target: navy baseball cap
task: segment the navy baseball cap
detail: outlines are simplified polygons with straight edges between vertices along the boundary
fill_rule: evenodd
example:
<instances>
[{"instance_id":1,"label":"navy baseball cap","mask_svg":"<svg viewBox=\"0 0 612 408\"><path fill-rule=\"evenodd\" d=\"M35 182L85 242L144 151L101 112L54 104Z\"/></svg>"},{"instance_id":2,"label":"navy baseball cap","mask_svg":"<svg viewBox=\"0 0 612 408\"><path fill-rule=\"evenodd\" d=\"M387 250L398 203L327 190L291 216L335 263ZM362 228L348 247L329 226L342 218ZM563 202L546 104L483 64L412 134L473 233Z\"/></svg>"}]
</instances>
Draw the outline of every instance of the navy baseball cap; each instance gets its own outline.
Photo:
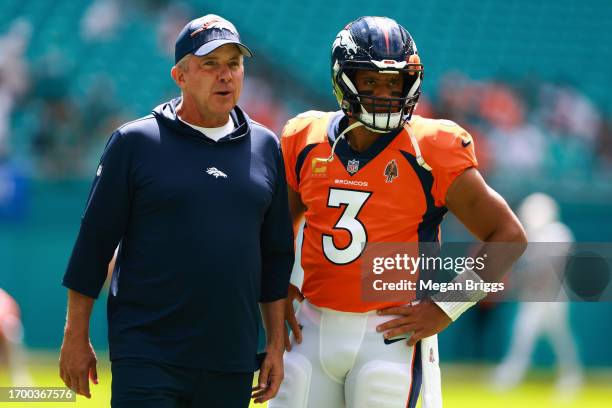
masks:
<instances>
[{"instance_id":1,"label":"navy baseball cap","mask_svg":"<svg viewBox=\"0 0 612 408\"><path fill-rule=\"evenodd\" d=\"M203 56L208 54L224 44L236 44L240 50L242 54L248 57L252 57L253 55L250 49L240 42L238 31L232 23L218 15L208 14L208 15L192 20L182 29L177 38L175 45L175 64L188 54L193 54L197 56Z\"/></svg>"}]
</instances>

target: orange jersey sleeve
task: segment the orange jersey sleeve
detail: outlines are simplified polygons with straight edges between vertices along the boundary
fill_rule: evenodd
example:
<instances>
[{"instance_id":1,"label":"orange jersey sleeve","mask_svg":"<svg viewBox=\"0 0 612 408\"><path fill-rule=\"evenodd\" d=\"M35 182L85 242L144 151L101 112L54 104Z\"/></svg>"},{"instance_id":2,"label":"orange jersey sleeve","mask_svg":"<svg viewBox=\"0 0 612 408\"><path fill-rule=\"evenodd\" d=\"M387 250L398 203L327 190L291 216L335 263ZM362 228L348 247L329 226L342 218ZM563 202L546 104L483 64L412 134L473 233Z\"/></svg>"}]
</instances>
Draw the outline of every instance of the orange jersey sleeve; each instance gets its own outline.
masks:
<instances>
[{"instance_id":1,"label":"orange jersey sleeve","mask_svg":"<svg viewBox=\"0 0 612 408\"><path fill-rule=\"evenodd\" d=\"M294 191L299 192L299 170L298 161L305 148L313 143L319 142L321 140L313 140L322 134L327 123L327 116L331 113L318 111L309 111L300 114L287 122L283 129L281 136L281 148L285 165L287 183Z\"/></svg>"},{"instance_id":2,"label":"orange jersey sleeve","mask_svg":"<svg viewBox=\"0 0 612 408\"><path fill-rule=\"evenodd\" d=\"M444 206L446 202L446 196L448 189L457 176L469 168L478 166L473 138L467 131L452 121L427 119L417 117L412 126L418 136L418 142L424 159L430 167L434 180L432 191L436 206Z\"/></svg>"}]
</instances>

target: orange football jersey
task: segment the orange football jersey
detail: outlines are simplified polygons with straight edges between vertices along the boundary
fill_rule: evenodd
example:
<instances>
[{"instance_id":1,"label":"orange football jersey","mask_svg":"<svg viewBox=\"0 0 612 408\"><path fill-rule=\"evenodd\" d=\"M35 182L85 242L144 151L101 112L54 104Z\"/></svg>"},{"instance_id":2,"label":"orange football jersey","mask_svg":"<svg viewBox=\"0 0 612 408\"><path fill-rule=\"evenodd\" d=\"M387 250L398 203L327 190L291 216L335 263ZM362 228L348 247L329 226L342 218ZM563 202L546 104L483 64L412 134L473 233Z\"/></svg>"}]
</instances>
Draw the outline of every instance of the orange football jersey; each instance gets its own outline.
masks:
<instances>
[{"instance_id":1,"label":"orange football jersey","mask_svg":"<svg viewBox=\"0 0 612 408\"><path fill-rule=\"evenodd\" d=\"M301 262L304 272L303 294L312 304L345 312L363 312L395 305L399 302L363 302L361 298L361 256L365 243L439 242L439 226L446 211L445 198L447 190L455 178L466 169L477 166L472 138L465 130L451 121L426 119L415 115L406 127L398 132L383 134L364 152L353 151L345 139L338 141L333 160L325 161L330 155L335 138L348 123L343 112L328 112L308 111L290 120L283 129L281 141L288 185L299 194L306 208ZM409 134L414 136L424 162L420 164Z\"/></svg>"}]
</instances>

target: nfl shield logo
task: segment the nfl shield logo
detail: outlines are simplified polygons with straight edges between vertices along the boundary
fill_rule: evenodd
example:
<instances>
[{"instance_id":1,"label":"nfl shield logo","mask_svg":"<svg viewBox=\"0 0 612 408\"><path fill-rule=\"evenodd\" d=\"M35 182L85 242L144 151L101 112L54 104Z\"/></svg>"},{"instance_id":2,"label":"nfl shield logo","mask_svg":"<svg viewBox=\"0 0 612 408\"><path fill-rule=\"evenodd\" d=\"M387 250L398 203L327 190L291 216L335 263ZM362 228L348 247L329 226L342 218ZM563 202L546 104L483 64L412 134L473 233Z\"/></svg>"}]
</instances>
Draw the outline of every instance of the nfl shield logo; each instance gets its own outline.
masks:
<instances>
[{"instance_id":1,"label":"nfl shield logo","mask_svg":"<svg viewBox=\"0 0 612 408\"><path fill-rule=\"evenodd\" d=\"M359 168L359 162L360 161L352 159L354 160L349 160L347 164L347 172L351 174L351 175L357 172Z\"/></svg>"}]
</instances>

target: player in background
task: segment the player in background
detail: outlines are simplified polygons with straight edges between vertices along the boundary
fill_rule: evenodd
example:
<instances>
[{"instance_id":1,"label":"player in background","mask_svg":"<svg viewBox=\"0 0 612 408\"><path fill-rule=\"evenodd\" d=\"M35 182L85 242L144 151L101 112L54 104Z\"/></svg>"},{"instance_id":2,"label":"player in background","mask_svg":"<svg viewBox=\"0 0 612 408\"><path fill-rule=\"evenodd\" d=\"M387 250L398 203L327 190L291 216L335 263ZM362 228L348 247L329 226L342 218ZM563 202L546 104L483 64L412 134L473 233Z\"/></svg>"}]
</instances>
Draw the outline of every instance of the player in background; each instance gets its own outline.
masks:
<instances>
[{"instance_id":1,"label":"player in background","mask_svg":"<svg viewBox=\"0 0 612 408\"><path fill-rule=\"evenodd\" d=\"M522 259L523 267L530 276L537 277L538 281L533 289L537 291L540 287L559 288L559 295L555 301L535 301L537 294L532 295L526 294L527 301L520 303L518 309L513 331L512 340L507 355L497 368L494 377L494 387L499 390L510 390L519 384L526 374L537 340L543 337L550 342L558 364L557 394L565 400L578 392L582 384L583 378L575 340L570 326L569 303L567 297L559 285L559 272L565 269L567 256L575 239L570 229L560 221L558 203L551 197L542 193L534 193L524 199L517 210L519 218L524 226L530 242L546 243L547 258L538 255L537 250L528 250ZM551 259L557 260L563 264L553 265Z\"/></svg>"},{"instance_id":2,"label":"player in background","mask_svg":"<svg viewBox=\"0 0 612 408\"><path fill-rule=\"evenodd\" d=\"M302 287L291 286L286 316L295 336L295 342L286 341L285 378L277 397L269 403L269 408L404 407L415 407L422 385L423 407L441 407L440 385L436 335L475 302L463 303L443 298L411 303L399 302L364 303L360 297L360 258L365 244L375 242L438 242L441 220L448 209L481 241L517 243L523 245L526 240L522 227L504 200L486 184L478 171L472 137L452 121L427 119L412 114L420 95L423 72L416 46L409 33L394 20L382 17L362 17L348 24L337 36L332 47L332 85L342 111L326 112L309 111L289 121L283 131L281 143L285 162L290 204L295 230L305 216L300 258L304 273ZM291 299L303 300L296 319ZM481 278L473 272L465 272L455 279ZM500 270L505 269L521 254L519 250Z\"/></svg>"},{"instance_id":3,"label":"player in background","mask_svg":"<svg viewBox=\"0 0 612 408\"><path fill-rule=\"evenodd\" d=\"M21 320L20 308L14 298L0 287L0 364L7 369L13 385L18 386L31 386L33 382L27 369L25 351L23 345L23 326Z\"/></svg>"}]
</instances>

